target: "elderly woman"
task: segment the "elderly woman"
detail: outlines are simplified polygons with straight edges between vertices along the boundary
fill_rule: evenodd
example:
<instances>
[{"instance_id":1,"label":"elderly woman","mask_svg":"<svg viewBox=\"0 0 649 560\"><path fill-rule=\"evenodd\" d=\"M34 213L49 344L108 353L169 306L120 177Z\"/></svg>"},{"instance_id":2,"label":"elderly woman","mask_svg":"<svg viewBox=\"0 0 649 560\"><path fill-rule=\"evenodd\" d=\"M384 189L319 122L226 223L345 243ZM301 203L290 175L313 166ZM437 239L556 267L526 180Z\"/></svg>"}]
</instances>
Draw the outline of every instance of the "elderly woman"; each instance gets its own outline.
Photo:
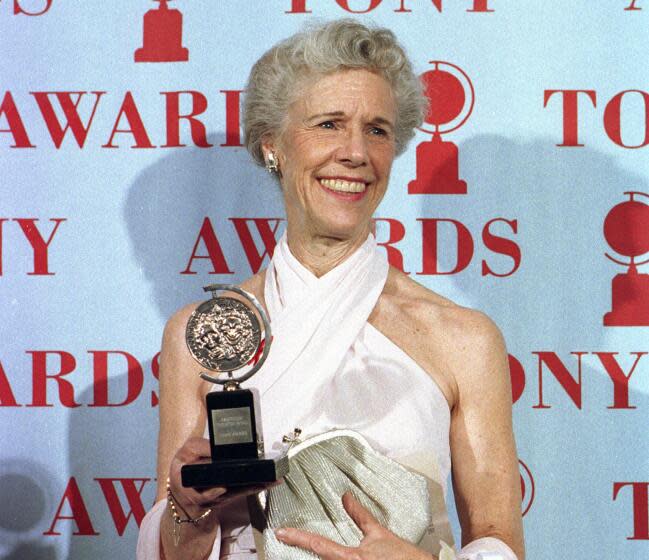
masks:
<instances>
[{"instance_id":1,"label":"elderly woman","mask_svg":"<svg viewBox=\"0 0 649 560\"><path fill-rule=\"evenodd\" d=\"M204 397L213 387L199 378L200 367L187 350L183 333L194 304L173 315L164 332L160 372L160 426L158 468L158 502L144 520L138 544L138 558L195 559L241 558L408 559L453 558L452 539L445 507L446 480L451 471L462 534L461 558L524 559L519 478L511 418L511 398L506 351L499 331L484 314L460 306L421 286L388 264L372 235L372 216L387 190L393 158L402 153L424 116L427 100L404 52L388 29L370 29L353 20L340 20L299 33L271 48L253 67L247 88L244 124L247 147L255 161L276 175L286 205L287 231L277 246L269 268L240 284L266 307L272 323L274 339L268 360L250 383L260 390L265 440L268 445L298 425L306 436L334 433L319 439L315 463L328 462L336 467L296 479L310 465L294 463L285 484L269 489L268 499L303 504L305 512L278 513L285 526L265 527L262 541L251 525L250 497L263 488L194 490L180 485L180 466L209 457ZM324 519L308 525L308 500L291 496L303 482L326 503Z\"/></svg>"}]
</instances>

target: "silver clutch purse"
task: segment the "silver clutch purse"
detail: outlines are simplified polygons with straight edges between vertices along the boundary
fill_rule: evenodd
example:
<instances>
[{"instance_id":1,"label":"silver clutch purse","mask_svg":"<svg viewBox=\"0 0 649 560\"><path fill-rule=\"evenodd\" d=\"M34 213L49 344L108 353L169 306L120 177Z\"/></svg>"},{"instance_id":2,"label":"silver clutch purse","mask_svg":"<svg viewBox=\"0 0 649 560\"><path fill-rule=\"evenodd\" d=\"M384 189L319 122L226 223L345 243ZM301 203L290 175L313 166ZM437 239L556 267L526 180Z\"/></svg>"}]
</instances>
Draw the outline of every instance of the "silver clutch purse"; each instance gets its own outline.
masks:
<instances>
[{"instance_id":1,"label":"silver clutch purse","mask_svg":"<svg viewBox=\"0 0 649 560\"><path fill-rule=\"evenodd\" d=\"M319 534L338 543L348 546L358 546L364 536L343 508L341 498L348 490L384 526L400 537L416 545L431 528L430 502L426 478L409 471L398 463L373 450L367 441L359 434L350 430L333 430L299 443L289 450L289 474L285 476L284 483L258 496L266 520L263 532L264 556L266 560L310 560L318 557L310 552L283 544L275 538L274 529L281 527L293 527Z\"/></svg>"}]
</instances>

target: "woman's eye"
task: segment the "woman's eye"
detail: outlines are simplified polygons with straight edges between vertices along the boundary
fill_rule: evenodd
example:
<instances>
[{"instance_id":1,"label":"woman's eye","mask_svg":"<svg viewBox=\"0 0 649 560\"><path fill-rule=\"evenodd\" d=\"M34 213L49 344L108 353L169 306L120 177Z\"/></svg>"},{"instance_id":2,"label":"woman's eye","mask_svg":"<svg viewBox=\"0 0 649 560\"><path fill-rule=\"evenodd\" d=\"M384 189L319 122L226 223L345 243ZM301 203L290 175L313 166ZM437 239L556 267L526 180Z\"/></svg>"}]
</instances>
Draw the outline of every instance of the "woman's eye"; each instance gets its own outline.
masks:
<instances>
[{"instance_id":1,"label":"woman's eye","mask_svg":"<svg viewBox=\"0 0 649 560\"><path fill-rule=\"evenodd\" d=\"M335 123L332 121L325 121L321 123L320 122L319 127L327 129L334 129L335 127Z\"/></svg>"},{"instance_id":2,"label":"woman's eye","mask_svg":"<svg viewBox=\"0 0 649 560\"><path fill-rule=\"evenodd\" d=\"M379 127L372 127L370 130L372 134L377 135L383 136L387 135L387 132L383 129Z\"/></svg>"}]
</instances>

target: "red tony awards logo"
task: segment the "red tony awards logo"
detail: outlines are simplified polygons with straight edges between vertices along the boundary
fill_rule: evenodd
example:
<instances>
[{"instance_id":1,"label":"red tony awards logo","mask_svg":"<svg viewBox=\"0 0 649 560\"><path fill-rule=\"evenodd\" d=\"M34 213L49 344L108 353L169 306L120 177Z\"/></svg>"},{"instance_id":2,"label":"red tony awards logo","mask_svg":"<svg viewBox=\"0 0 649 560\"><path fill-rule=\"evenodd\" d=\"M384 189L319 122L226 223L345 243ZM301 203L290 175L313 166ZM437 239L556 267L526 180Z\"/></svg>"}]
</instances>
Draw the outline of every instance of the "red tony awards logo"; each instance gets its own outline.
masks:
<instances>
[{"instance_id":1,"label":"red tony awards logo","mask_svg":"<svg viewBox=\"0 0 649 560\"><path fill-rule=\"evenodd\" d=\"M603 229L605 238L610 247L619 254L629 258L629 263L605 253L606 257L618 264L628 267L627 271L616 275L612 282L612 309L604 315L603 322L605 326L649 326L649 274L638 273L637 266L647 263L649 259L638 261L634 260L649 251L649 205L634 198L640 196L649 198L648 194L635 191L626 191L629 199L613 207L606 216Z\"/></svg>"},{"instance_id":2,"label":"red tony awards logo","mask_svg":"<svg viewBox=\"0 0 649 560\"><path fill-rule=\"evenodd\" d=\"M441 61L429 61L434 65L434 69L426 72L421 76L425 86L425 92L430 101L430 107L424 121L433 126L434 130L420 129L433 135L431 140L418 145L416 152L416 178L408 183L408 194L467 194L467 183L459 178L458 148L454 143L443 141L441 135L455 130L464 124L471 114L474 104L474 88L467 74L456 65Z\"/></svg>"},{"instance_id":3,"label":"red tony awards logo","mask_svg":"<svg viewBox=\"0 0 649 560\"><path fill-rule=\"evenodd\" d=\"M168 0L155 0L160 3L158 9L151 9L144 15L143 32L143 46L135 51L134 58L136 62L177 62L188 61L190 51L182 46L182 34L183 16L179 10L168 8Z\"/></svg>"},{"instance_id":4,"label":"red tony awards logo","mask_svg":"<svg viewBox=\"0 0 649 560\"><path fill-rule=\"evenodd\" d=\"M641 11L642 7L636 4L640 4L640 0L627 0L631 3L628 6L623 9L626 11Z\"/></svg>"},{"instance_id":5,"label":"red tony awards logo","mask_svg":"<svg viewBox=\"0 0 649 560\"><path fill-rule=\"evenodd\" d=\"M531 472L525 463L519 459L519 470L521 487L522 503L522 516L526 515L530 509L534 500L535 494L535 486L533 477Z\"/></svg>"}]
</instances>

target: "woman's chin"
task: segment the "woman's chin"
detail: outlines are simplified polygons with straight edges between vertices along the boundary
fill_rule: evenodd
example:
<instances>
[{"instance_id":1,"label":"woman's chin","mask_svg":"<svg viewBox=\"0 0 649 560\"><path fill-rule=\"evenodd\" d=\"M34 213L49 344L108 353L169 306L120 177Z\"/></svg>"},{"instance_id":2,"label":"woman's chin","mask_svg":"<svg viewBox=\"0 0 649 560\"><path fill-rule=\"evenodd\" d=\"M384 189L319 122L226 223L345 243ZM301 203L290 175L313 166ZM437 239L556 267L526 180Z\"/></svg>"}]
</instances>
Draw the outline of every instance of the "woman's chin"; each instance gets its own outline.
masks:
<instances>
[{"instance_id":1,"label":"woman's chin","mask_svg":"<svg viewBox=\"0 0 649 560\"><path fill-rule=\"evenodd\" d=\"M323 229L344 238L351 238L370 230L370 223L374 206L370 207L370 199L367 199L362 203L351 204L347 201L330 198L318 208L318 215L317 220Z\"/></svg>"},{"instance_id":2,"label":"woman's chin","mask_svg":"<svg viewBox=\"0 0 649 560\"><path fill-rule=\"evenodd\" d=\"M353 239L361 236L365 237L370 230L369 224L369 220L321 220L319 224L318 231L323 237L327 237L344 240Z\"/></svg>"}]
</instances>

